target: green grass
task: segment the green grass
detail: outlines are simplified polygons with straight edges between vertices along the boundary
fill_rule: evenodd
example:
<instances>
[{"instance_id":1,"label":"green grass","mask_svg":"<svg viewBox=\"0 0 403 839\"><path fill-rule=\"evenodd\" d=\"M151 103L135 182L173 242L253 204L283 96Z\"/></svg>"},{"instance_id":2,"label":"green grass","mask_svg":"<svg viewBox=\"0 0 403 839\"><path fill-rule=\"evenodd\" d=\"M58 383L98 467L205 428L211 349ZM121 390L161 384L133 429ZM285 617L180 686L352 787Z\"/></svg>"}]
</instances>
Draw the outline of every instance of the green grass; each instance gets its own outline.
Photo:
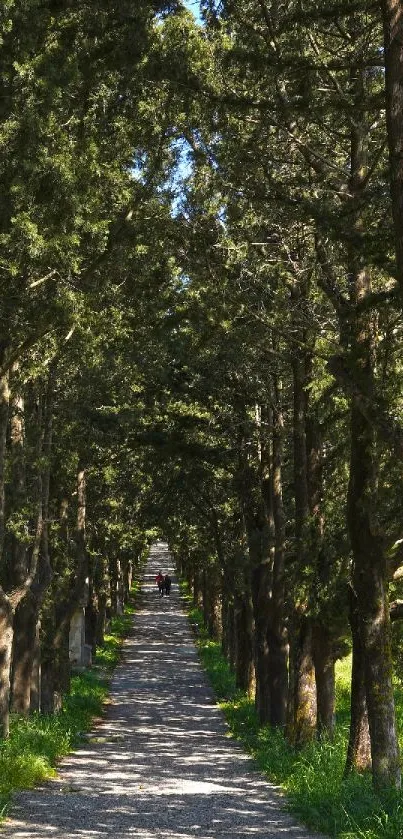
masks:
<instances>
[{"instance_id":1,"label":"green grass","mask_svg":"<svg viewBox=\"0 0 403 839\"><path fill-rule=\"evenodd\" d=\"M219 702L224 711L232 736L240 740L270 780L281 786L286 793L289 809L311 828L338 839L403 839L403 795L392 793L389 798L380 800L373 791L370 775L355 775L346 780L343 775L348 736L351 662L348 658L337 664L337 721L335 737L332 742L314 742L297 753L288 745L281 731L259 726L252 701L236 689L234 678L221 652L220 645L209 640L203 632L198 638L200 655ZM396 692L397 714L400 730L403 734L403 690L399 687ZM192 610L192 622L200 621L200 614Z\"/></svg>"},{"instance_id":2,"label":"green grass","mask_svg":"<svg viewBox=\"0 0 403 839\"><path fill-rule=\"evenodd\" d=\"M133 608L128 606L124 615L112 619L110 633L106 635L104 647L97 652L93 668L73 677L71 684L71 692L64 698L62 711L54 715L33 714L27 718L12 715L10 725L10 736L8 740L0 742L0 815L5 816L11 793L16 790L30 788L56 774L55 767L58 760L73 750L90 728L94 719L102 714L108 691L109 679L118 660L122 641L130 626Z\"/></svg>"}]
</instances>

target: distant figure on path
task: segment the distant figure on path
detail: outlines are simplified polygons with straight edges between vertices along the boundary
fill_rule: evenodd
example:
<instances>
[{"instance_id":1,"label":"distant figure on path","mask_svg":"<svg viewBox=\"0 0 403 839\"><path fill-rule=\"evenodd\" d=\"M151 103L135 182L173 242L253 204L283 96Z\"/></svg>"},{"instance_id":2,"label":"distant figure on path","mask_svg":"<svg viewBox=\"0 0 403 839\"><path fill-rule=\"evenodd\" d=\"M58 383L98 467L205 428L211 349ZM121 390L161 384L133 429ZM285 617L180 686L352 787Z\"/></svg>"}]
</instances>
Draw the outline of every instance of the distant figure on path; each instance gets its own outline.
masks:
<instances>
[{"instance_id":1,"label":"distant figure on path","mask_svg":"<svg viewBox=\"0 0 403 839\"><path fill-rule=\"evenodd\" d=\"M171 579L169 575L167 574L166 573L164 580L164 585L165 593L168 597L170 595L171 585Z\"/></svg>"},{"instance_id":2,"label":"distant figure on path","mask_svg":"<svg viewBox=\"0 0 403 839\"><path fill-rule=\"evenodd\" d=\"M162 597L164 592L164 578L161 569L155 579L155 581L158 586L159 591L160 593L161 598Z\"/></svg>"}]
</instances>

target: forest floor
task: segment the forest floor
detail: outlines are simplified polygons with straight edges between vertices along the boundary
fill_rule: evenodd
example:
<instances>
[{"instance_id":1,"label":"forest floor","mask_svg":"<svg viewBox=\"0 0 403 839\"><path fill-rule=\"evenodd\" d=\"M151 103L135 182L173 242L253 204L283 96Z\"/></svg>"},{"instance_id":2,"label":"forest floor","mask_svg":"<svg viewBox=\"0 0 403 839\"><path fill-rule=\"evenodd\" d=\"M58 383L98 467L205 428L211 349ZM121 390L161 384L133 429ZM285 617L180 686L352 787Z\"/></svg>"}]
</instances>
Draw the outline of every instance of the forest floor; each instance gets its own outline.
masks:
<instances>
[{"instance_id":1,"label":"forest floor","mask_svg":"<svg viewBox=\"0 0 403 839\"><path fill-rule=\"evenodd\" d=\"M18 793L14 799L10 817L0 831L2 839L54 839L118 837L122 839L225 839L314 839L314 835L300 825L286 812L282 796L255 768L253 762L228 735L228 729L201 667L187 618L182 608L175 577L170 597L160 597L153 581L158 570L173 572L167 550L160 544L151 549L132 630L124 645L122 657L113 677L109 705L105 717L90 734L85 744L61 763L57 777L38 788Z\"/></svg>"}]
</instances>

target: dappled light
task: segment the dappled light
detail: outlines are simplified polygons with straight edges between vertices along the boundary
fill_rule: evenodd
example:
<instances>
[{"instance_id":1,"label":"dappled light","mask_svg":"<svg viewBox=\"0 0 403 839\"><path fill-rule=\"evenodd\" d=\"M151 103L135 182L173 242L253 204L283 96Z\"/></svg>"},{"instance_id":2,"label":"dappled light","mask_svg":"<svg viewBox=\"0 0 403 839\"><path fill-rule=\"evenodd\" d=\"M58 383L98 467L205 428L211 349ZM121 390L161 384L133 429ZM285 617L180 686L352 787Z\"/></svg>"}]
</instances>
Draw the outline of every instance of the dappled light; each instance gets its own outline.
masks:
<instances>
[{"instance_id":1,"label":"dappled light","mask_svg":"<svg viewBox=\"0 0 403 839\"><path fill-rule=\"evenodd\" d=\"M167 551L158 546L152 549L144 578L139 611L135 617L133 630L125 644L123 657L113 679L111 700L106 717L87 737L84 745L64 762L58 777L39 790L24 792L18 796L14 817L5 827L3 839L67 839L71 837L135 837L142 839L188 839L210 837L260 838L285 836L302 839L311 835L293 821L284 810L281 796L254 769L251 761L227 735L228 730L200 666L198 656L186 618L181 608L177 583ZM160 564L172 575L174 581L170 597L160 598L153 579Z\"/></svg>"}]
</instances>

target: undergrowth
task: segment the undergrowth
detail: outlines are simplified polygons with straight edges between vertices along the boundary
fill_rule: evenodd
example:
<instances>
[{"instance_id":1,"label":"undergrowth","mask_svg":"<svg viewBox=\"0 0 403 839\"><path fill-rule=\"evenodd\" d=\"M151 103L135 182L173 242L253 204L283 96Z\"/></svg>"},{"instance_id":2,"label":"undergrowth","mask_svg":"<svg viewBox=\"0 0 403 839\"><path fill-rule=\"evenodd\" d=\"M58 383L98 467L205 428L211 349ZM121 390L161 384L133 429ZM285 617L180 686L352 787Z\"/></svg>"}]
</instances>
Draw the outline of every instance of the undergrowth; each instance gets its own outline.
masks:
<instances>
[{"instance_id":1,"label":"undergrowth","mask_svg":"<svg viewBox=\"0 0 403 839\"><path fill-rule=\"evenodd\" d=\"M231 735L240 740L270 780L281 786L286 793L289 809L311 828L338 839L403 839L403 798L401 794L391 793L389 798L378 798L372 788L370 775L355 775L347 779L342 779L347 747L349 719L349 684L351 663L348 659L338 663L337 678L337 722L334 741L314 742L296 753L287 743L281 731L259 726L252 700L236 689L234 677L221 651L219 644L208 639L203 627L196 635L202 661L227 720ZM399 687L396 692L398 722L403 733L403 692ZM192 625L202 627L202 617L199 610L190 608L189 613Z\"/></svg>"},{"instance_id":2,"label":"undergrowth","mask_svg":"<svg viewBox=\"0 0 403 839\"><path fill-rule=\"evenodd\" d=\"M101 715L108 692L109 679L118 660L122 641L130 626L133 609L129 605L124 616L119 616L111 620L110 634L106 635L103 648L98 650L93 667L73 677L71 683L71 692L64 697L62 710L54 715L49 715L36 713L26 718L12 714L10 722L10 739L0 741L0 815L5 816L11 793L16 790L30 788L56 774L55 767L58 760L69 753L80 741L91 726L93 720Z\"/></svg>"}]
</instances>

